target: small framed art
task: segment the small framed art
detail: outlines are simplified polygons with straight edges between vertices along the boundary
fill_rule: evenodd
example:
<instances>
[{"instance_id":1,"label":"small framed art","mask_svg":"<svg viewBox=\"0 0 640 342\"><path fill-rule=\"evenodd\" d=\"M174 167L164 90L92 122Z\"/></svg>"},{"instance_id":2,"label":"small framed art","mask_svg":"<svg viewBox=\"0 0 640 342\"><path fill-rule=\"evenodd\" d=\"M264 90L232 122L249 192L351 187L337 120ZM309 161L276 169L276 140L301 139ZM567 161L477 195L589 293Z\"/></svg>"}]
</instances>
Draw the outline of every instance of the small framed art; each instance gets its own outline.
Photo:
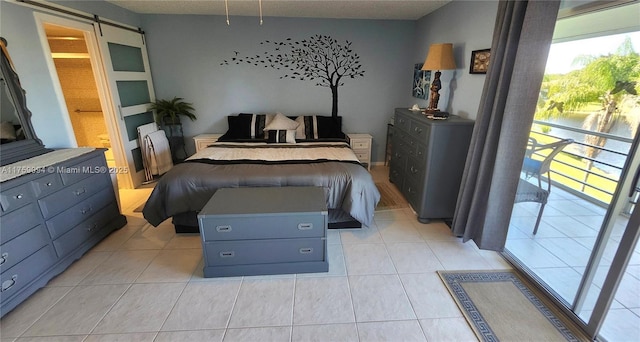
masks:
<instances>
[{"instance_id":1,"label":"small framed art","mask_svg":"<svg viewBox=\"0 0 640 342\"><path fill-rule=\"evenodd\" d=\"M485 49L479 50L472 51L471 56L470 69L469 74L486 74L487 70L489 66L490 58L490 49Z\"/></svg>"}]
</instances>

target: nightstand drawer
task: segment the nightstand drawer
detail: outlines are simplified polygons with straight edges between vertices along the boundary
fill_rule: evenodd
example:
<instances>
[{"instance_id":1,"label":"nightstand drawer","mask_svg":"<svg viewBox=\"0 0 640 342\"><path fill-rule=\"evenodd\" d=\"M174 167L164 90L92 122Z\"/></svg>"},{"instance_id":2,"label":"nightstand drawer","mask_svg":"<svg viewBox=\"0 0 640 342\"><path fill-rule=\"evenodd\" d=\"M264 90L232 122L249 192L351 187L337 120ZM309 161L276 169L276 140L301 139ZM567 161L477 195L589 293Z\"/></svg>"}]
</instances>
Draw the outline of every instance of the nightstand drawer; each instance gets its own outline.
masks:
<instances>
[{"instance_id":1,"label":"nightstand drawer","mask_svg":"<svg viewBox=\"0 0 640 342\"><path fill-rule=\"evenodd\" d=\"M259 215L243 217L231 217L223 218L219 217L203 218L199 218L200 224L204 241L248 239L256 240L261 239L288 238L321 237L325 234L325 216L320 214L316 215Z\"/></svg>"},{"instance_id":2,"label":"nightstand drawer","mask_svg":"<svg viewBox=\"0 0 640 342\"><path fill-rule=\"evenodd\" d=\"M367 140L358 140L352 139L350 144L353 150L354 149L363 149L368 150L370 147L370 142Z\"/></svg>"},{"instance_id":3,"label":"nightstand drawer","mask_svg":"<svg viewBox=\"0 0 640 342\"><path fill-rule=\"evenodd\" d=\"M360 162L369 162L369 152L367 151L360 151L354 150L354 152Z\"/></svg>"},{"instance_id":4,"label":"nightstand drawer","mask_svg":"<svg viewBox=\"0 0 640 342\"><path fill-rule=\"evenodd\" d=\"M267 264L272 263L297 262L318 261L325 260L325 240L321 238L312 238L310 239L286 239L264 240L245 240L218 242L208 242L204 244L207 263L212 266L219 265Z\"/></svg>"}]
</instances>

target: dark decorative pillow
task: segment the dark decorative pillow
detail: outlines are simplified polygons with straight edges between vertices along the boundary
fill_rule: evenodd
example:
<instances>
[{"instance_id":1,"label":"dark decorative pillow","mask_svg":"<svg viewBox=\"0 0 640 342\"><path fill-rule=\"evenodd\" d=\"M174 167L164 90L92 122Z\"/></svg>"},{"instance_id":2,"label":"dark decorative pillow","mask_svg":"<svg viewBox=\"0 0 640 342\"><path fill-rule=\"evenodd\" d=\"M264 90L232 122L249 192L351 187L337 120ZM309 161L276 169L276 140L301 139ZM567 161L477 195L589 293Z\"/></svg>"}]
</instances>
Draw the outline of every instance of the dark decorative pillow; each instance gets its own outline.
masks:
<instances>
[{"instance_id":1,"label":"dark decorative pillow","mask_svg":"<svg viewBox=\"0 0 640 342\"><path fill-rule=\"evenodd\" d=\"M295 143L295 130L267 130L269 131L264 131L268 133L267 140L268 143Z\"/></svg>"},{"instance_id":2,"label":"dark decorative pillow","mask_svg":"<svg viewBox=\"0 0 640 342\"><path fill-rule=\"evenodd\" d=\"M301 116L295 119L300 123L296 137L299 139L309 140L326 139L345 139L346 137L341 128L342 117L334 118L330 116L321 116L315 115L313 116ZM301 135L303 131L305 135ZM299 136L305 136L302 138Z\"/></svg>"},{"instance_id":3,"label":"dark decorative pillow","mask_svg":"<svg viewBox=\"0 0 640 342\"><path fill-rule=\"evenodd\" d=\"M238 140L251 139L251 128L252 114L243 114L245 113L234 116L228 116L227 119L229 128L227 132L220 138L217 140L225 141L234 140Z\"/></svg>"}]
</instances>

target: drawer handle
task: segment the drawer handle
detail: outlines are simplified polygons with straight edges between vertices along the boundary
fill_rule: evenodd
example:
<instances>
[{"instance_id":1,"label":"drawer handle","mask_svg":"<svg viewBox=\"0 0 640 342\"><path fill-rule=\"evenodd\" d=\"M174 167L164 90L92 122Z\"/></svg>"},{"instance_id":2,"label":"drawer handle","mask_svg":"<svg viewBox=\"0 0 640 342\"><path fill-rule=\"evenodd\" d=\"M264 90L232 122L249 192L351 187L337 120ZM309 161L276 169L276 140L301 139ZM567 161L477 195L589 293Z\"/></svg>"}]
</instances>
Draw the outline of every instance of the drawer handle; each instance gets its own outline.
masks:
<instances>
[{"instance_id":1,"label":"drawer handle","mask_svg":"<svg viewBox=\"0 0 640 342\"><path fill-rule=\"evenodd\" d=\"M97 223L94 223L91 227L87 228L87 231L90 232L94 231L98 226Z\"/></svg>"},{"instance_id":2,"label":"drawer handle","mask_svg":"<svg viewBox=\"0 0 640 342\"><path fill-rule=\"evenodd\" d=\"M88 208L84 208L80 210L81 214L83 214L83 215L91 211L92 211L92 207L90 205Z\"/></svg>"},{"instance_id":3,"label":"drawer handle","mask_svg":"<svg viewBox=\"0 0 640 342\"><path fill-rule=\"evenodd\" d=\"M8 290L16 284L17 278L18 277L17 274L11 277L11 279L4 281L1 286L0 292L4 292L4 291Z\"/></svg>"},{"instance_id":4,"label":"drawer handle","mask_svg":"<svg viewBox=\"0 0 640 342\"><path fill-rule=\"evenodd\" d=\"M306 248L300 248L299 251L300 254L308 254L313 253L313 248L308 247Z\"/></svg>"},{"instance_id":5,"label":"drawer handle","mask_svg":"<svg viewBox=\"0 0 640 342\"><path fill-rule=\"evenodd\" d=\"M298 225L298 229L301 230L309 230L313 229L313 223L299 223Z\"/></svg>"},{"instance_id":6,"label":"drawer handle","mask_svg":"<svg viewBox=\"0 0 640 342\"><path fill-rule=\"evenodd\" d=\"M410 187L408 187L407 191L410 193L414 193L414 190Z\"/></svg>"},{"instance_id":7,"label":"drawer handle","mask_svg":"<svg viewBox=\"0 0 640 342\"><path fill-rule=\"evenodd\" d=\"M410 168L410 172L414 174L418 172L418 169L417 169L412 166Z\"/></svg>"},{"instance_id":8,"label":"drawer handle","mask_svg":"<svg viewBox=\"0 0 640 342\"><path fill-rule=\"evenodd\" d=\"M234 257L235 255L234 251L224 251L219 253L221 258L227 258Z\"/></svg>"},{"instance_id":9,"label":"drawer handle","mask_svg":"<svg viewBox=\"0 0 640 342\"><path fill-rule=\"evenodd\" d=\"M219 226L216 226L216 231L221 232L230 232L232 229L233 228L229 225L223 225Z\"/></svg>"},{"instance_id":10,"label":"drawer handle","mask_svg":"<svg viewBox=\"0 0 640 342\"><path fill-rule=\"evenodd\" d=\"M419 134L422 133L422 129L421 129L417 127L416 128L415 126L414 131Z\"/></svg>"},{"instance_id":11,"label":"drawer handle","mask_svg":"<svg viewBox=\"0 0 640 342\"><path fill-rule=\"evenodd\" d=\"M8 253L4 252L6 253L2 253L2 255L0 257L0 265L2 265L6 263L8 257Z\"/></svg>"},{"instance_id":12,"label":"drawer handle","mask_svg":"<svg viewBox=\"0 0 640 342\"><path fill-rule=\"evenodd\" d=\"M422 155L423 154L422 151L418 150L420 151L417 151L417 155Z\"/></svg>"},{"instance_id":13,"label":"drawer handle","mask_svg":"<svg viewBox=\"0 0 640 342\"><path fill-rule=\"evenodd\" d=\"M23 194L19 194L14 197L17 199L22 199L24 197Z\"/></svg>"},{"instance_id":14,"label":"drawer handle","mask_svg":"<svg viewBox=\"0 0 640 342\"><path fill-rule=\"evenodd\" d=\"M47 182L46 185L47 186L49 187L53 185L52 184L51 182Z\"/></svg>"},{"instance_id":15,"label":"drawer handle","mask_svg":"<svg viewBox=\"0 0 640 342\"><path fill-rule=\"evenodd\" d=\"M87 190L83 187L79 189L78 189L73 193L77 196L79 196L85 193L86 191Z\"/></svg>"}]
</instances>

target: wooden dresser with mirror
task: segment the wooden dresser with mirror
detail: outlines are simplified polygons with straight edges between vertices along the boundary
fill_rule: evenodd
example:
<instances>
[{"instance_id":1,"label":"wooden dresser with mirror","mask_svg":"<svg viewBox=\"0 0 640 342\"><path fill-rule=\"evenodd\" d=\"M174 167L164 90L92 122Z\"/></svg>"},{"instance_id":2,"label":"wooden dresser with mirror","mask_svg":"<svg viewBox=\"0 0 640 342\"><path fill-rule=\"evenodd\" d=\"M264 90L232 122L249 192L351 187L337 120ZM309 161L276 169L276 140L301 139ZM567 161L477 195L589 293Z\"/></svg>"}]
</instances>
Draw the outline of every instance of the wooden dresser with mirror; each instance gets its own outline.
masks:
<instances>
[{"instance_id":1,"label":"wooden dresser with mirror","mask_svg":"<svg viewBox=\"0 0 640 342\"><path fill-rule=\"evenodd\" d=\"M31 123L31 112L27 109L25 94L8 52L6 40L0 38L2 52L0 82L0 122L0 318L6 314L67 268L110 233L126 224L126 218L120 213L112 180L105 158L103 149L87 148L47 149L37 137Z\"/></svg>"}]
</instances>

